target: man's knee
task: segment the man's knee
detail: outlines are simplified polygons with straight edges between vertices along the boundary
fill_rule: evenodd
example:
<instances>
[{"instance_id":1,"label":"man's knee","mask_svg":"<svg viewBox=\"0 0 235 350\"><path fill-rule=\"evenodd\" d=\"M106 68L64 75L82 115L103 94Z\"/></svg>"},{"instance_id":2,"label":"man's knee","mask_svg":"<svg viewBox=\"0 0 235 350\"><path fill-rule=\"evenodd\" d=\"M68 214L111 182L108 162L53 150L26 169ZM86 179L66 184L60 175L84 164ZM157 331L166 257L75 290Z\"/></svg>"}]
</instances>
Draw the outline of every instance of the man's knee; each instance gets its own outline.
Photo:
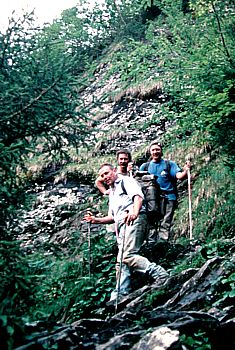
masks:
<instances>
[{"instance_id":1,"label":"man's knee","mask_svg":"<svg viewBox=\"0 0 235 350\"><path fill-rule=\"evenodd\" d=\"M133 254L128 254L123 257L123 262L129 266L130 267L134 266L135 262L135 258L136 259L134 254L132 255Z\"/></svg>"}]
</instances>

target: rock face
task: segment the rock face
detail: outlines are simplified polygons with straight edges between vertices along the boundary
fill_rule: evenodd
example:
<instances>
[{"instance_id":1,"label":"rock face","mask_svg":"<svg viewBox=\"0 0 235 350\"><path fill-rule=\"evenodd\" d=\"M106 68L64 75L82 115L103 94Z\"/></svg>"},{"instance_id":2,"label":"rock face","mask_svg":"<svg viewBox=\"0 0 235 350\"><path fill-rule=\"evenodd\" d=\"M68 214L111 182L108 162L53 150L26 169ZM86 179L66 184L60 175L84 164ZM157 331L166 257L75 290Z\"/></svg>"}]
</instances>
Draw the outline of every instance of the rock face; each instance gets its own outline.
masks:
<instances>
[{"instance_id":1,"label":"rock face","mask_svg":"<svg viewBox=\"0 0 235 350\"><path fill-rule=\"evenodd\" d=\"M33 251L45 243L54 243L59 245L62 247L67 244L70 236L69 233L69 226L71 231L76 230L76 221L75 214L85 201L85 194L90 191L91 191L90 186L73 181L59 183L47 182L41 185L37 184L29 190L28 195L34 196L35 199L34 204L31 210L22 210L20 213L19 218L15 223L17 235L17 239L21 240L23 248L28 251Z\"/></svg>"},{"instance_id":2,"label":"rock face","mask_svg":"<svg viewBox=\"0 0 235 350\"><path fill-rule=\"evenodd\" d=\"M159 138L172 123L164 118L161 111L161 105L167 100L167 96L163 93L159 83L154 83L148 80L141 86L124 90L120 90L120 77L117 75L107 79L106 75L110 64L106 64L98 68L93 81L89 87L85 89L82 94L82 98L86 106L90 106L92 101L96 101L95 107L92 107L90 112L93 118L94 132L90 138L91 142L94 138L98 139L95 149L94 155L112 154L121 148L127 148L132 152L136 150L141 146L155 139Z\"/></svg>"},{"instance_id":3,"label":"rock face","mask_svg":"<svg viewBox=\"0 0 235 350\"><path fill-rule=\"evenodd\" d=\"M172 330L168 327L163 327L157 328L157 329L143 337L139 342L132 347L133 350L142 350L161 349L163 350L172 348L173 345L175 349L177 347L175 347L179 341L179 331L173 330Z\"/></svg>"},{"instance_id":4,"label":"rock face","mask_svg":"<svg viewBox=\"0 0 235 350\"><path fill-rule=\"evenodd\" d=\"M36 334L34 339L31 335L31 342L17 348L17 350L53 348L61 349L85 349L104 350L125 349L140 350L151 349L163 350L200 348L222 350L226 342L226 349L234 349L235 339L234 305L225 302L223 307L216 307L216 296L222 285L220 281L226 278L228 271L228 261L234 261L233 245L231 241L228 245L228 251L226 257L215 257L209 260L199 269L190 268L175 276L171 276L163 286L159 287L149 284L137 289L118 304L117 313L114 306L105 307L94 311L94 317L89 319L81 319L68 326L63 324L52 324L50 334L45 334L45 331L40 334L39 330L43 328L43 323L28 326L28 331ZM190 251L184 253L191 258L195 251L193 245ZM196 337L195 347L188 347L184 344L192 344L192 337Z\"/></svg>"}]
</instances>

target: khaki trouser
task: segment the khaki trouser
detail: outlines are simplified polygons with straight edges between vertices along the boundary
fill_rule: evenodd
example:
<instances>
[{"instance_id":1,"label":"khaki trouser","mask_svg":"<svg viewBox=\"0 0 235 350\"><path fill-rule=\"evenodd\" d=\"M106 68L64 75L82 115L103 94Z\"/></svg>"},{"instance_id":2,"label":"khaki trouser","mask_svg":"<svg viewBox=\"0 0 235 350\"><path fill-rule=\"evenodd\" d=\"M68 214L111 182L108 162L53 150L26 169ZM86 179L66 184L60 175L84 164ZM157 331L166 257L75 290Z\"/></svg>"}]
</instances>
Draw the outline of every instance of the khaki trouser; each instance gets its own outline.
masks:
<instances>
[{"instance_id":1,"label":"khaki trouser","mask_svg":"<svg viewBox=\"0 0 235 350\"><path fill-rule=\"evenodd\" d=\"M147 219L146 214L140 214L137 218L132 225L125 225L121 221L117 226L119 234L118 245L118 250L117 263L120 263L121 256L123 248L123 263L129 266L132 270L145 273L148 268L150 263L148 259L138 254L143 243L146 238L148 224L147 223ZM123 238L124 240L124 246L123 243Z\"/></svg>"},{"instance_id":2,"label":"khaki trouser","mask_svg":"<svg viewBox=\"0 0 235 350\"><path fill-rule=\"evenodd\" d=\"M110 300L114 300L117 296L118 284L118 280L120 277L120 294L125 295L129 294L130 290L131 279L130 269L141 272L145 273L151 264L147 258L143 257L138 254L143 243L146 238L147 228L147 221L146 214L140 214L136 220L134 221L132 225L126 225L121 221L117 223L117 227L118 237L117 236L118 251L116 269L116 286L115 290L111 294ZM122 267L121 276L119 271L120 267L121 256L123 257L122 262Z\"/></svg>"},{"instance_id":3,"label":"khaki trouser","mask_svg":"<svg viewBox=\"0 0 235 350\"><path fill-rule=\"evenodd\" d=\"M131 277L130 270L143 273L147 273L151 276L156 280L161 279L165 279L168 275L164 268L151 262L146 258L140 255L139 254L140 249L146 237L148 226L146 214L140 214L136 220L134 221L132 225L126 225L122 222L117 223L117 229L118 235L117 239L118 247L118 252L116 268L117 276L116 286L115 290L111 294L110 300L117 298L119 283L119 277L120 279L120 286L119 293L123 295L129 294L130 290L130 279ZM119 273L120 267L121 257L123 257L122 262L122 270L120 275Z\"/></svg>"},{"instance_id":4,"label":"khaki trouser","mask_svg":"<svg viewBox=\"0 0 235 350\"><path fill-rule=\"evenodd\" d=\"M147 237L147 243L150 245L156 243L158 239L168 240L171 238L170 235L173 219L174 212L177 204L177 200L169 200L166 198L162 198L161 203L161 212L162 218L160 219L155 215L156 216L149 217L149 227Z\"/></svg>"},{"instance_id":5,"label":"khaki trouser","mask_svg":"<svg viewBox=\"0 0 235 350\"><path fill-rule=\"evenodd\" d=\"M158 238L160 239L169 240L170 238L170 232L173 220L173 217L177 202L176 200L169 200L166 198L165 197L162 201L162 207L161 209L163 214L163 218L160 221L159 229L158 234Z\"/></svg>"}]
</instances>

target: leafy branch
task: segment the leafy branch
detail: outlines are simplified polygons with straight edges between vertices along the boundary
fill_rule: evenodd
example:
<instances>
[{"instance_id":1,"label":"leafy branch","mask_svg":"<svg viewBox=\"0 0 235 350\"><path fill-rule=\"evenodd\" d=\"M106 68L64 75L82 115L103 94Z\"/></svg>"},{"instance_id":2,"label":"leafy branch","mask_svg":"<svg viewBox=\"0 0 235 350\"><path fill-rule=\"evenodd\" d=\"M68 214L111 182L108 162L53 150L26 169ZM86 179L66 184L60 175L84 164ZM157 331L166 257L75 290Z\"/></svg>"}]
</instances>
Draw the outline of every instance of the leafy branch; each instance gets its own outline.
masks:
<instances>
[{"instance_id":1,"label":"leafy branch","mask_svg":"<svg viewBox=\"0 0 235 350\"><path fill-rule=\"evenodd\" d=\"M213 11L215 15L219 30L220 37L221 37L222 44L224 48L226 55L227 56L229 61L232 66L234 66L234 64L233 62L230 54L226 44L224 35L223 34L221 25L220 18L217 11L213 1L211 2L213 10Z\"/></svg>"}]
</instances>

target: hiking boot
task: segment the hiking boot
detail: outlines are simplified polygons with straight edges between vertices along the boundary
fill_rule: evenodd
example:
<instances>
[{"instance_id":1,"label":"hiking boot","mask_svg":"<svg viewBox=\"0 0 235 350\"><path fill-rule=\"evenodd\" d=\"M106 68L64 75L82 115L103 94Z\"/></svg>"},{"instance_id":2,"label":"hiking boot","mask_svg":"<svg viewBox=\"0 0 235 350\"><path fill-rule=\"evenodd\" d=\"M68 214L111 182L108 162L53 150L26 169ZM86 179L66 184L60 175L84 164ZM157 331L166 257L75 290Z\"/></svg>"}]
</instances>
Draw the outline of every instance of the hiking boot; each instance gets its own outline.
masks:
<instances>
[{"instance_id":1,"label":"hiking boot","mask_svg":"<svg viewBox=\"0 0 235 350\"><path fill-rule=\"evenodd\" d=\"M154 264L156 263L151 263L148 268L147 271L148 275L155 281L153 282L155 287L159 287L164 284L169 277L169 275L165 269L159 265Z\"/></svg>"},{"instance_id":2,"label":"hiking boot","mask_svg":"<svg viewBox=\"0 0 235 350\"><path fill-rule=\"evenodd\" d=\"M168 275L168 277L157 279L159 280L155 280L152 284L152 287L155 288L157 288L163 286L167 281L169 277Z\"/></svg>"},{"instance_id":3,"label":"hiking boot","mask_svg":"<svg viewBox=\"0 0 235 350\"><path fill-rule=\"evenodd\" d=\"M124 299L128 297L129 294L122 294L120 293L118 297L118 304L120 304ZM112 299L114 298L110 299L107 303L106 301L106 306L115 306L117 301L117 299L116 298Z\"/></svg>"}]
</instances>

